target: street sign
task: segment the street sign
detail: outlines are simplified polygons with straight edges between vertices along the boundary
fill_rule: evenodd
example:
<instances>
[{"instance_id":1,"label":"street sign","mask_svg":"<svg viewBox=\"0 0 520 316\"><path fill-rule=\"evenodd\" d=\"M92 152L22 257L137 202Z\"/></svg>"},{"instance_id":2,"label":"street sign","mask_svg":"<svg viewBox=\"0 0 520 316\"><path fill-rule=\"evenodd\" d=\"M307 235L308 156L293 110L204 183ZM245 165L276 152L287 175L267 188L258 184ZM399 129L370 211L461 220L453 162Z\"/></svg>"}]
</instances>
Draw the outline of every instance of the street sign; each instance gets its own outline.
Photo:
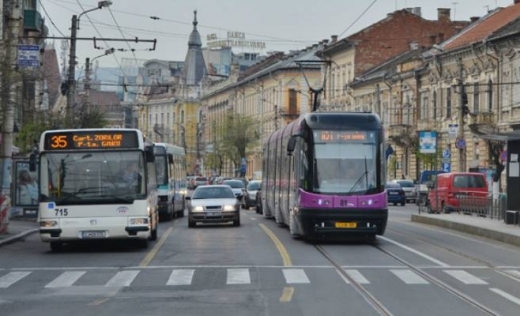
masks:
<instances>
[{"instance_id":1,"label":"street sign","mask_svg":"<svg viewBox=\"0 0 520 316\"><path fill-rule=\"evenodd\" d=\"M449 163L443 163L442 166L442 170L445 172L451 172L451 164Z\"/></svg>"},{"instance_id":2,"label":"street sign","mask_svg":"<svg viewBox=\"0 0 520 316\"><path fill-rule=\"evenodd\" d=\"M464 149L466 146L466 142L463 138L459 138L457 139L455 144L458 149Z\"/></svg>"},{"instance_id":3,"label":"street sign","mask_svg":"<svg viewBox=\"0 0 520 316\"><path fill-rule=\"evenodd\" d=\"M442 153L442 157L445 158L449 158L451 157L451 153L449 149L444 149Z\"/></svg>"},{"instance_id":4,"label":"street sign","mask_svg":"<svg viewBox=\"0 0 520 316\"><path fill-rule=\"evenodd\" d=\"M18 66L24 68L36 68L40 66L40 49L38 45L18 45Z\"/></svg>"},{"instance_id":5,"label":"street sign","mask_svg":"<svg viewBox=\"0 0 520 316\"><path fill-rule=\"evenodd\" d=\"M451 162L451 158L447 157L445 157L441 159L442 163L449 164Z\"/></svg>"},{"instance_id":6,"label":"street sign","mask_svg":"<svg viewBox=\"0 0 520 316\"><path fill-rule=\"evenodd\" d=\"M458 134L458 124L449 124L448 127L448 134L449 138L456 138Z\"/></svg>"}]
</instances>

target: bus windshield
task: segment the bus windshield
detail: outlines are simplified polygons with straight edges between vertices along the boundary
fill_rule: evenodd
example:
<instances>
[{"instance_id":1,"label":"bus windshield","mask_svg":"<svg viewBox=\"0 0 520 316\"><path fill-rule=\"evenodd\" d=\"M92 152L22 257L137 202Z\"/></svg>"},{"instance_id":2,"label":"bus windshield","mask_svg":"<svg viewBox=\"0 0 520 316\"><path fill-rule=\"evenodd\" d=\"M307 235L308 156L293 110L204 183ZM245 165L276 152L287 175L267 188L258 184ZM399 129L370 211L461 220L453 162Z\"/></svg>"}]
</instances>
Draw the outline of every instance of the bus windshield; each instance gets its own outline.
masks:
<instances>
[{"instance_id":1,"label":"bus windshield","mask_svg":"<svg viewBox=\"0 0 520 316\"><path fill-rule=\"evenodd\" d=\"M314 172L315 176L314 187L314 191L318 193L357 194L362 194L369 193L370 189L376 188L376 166L377 168L376 155L377 148L375 143L317 143L315 146L315 167Z\"/></svg>"},{"instance_id":2,"label":"bus windshield","mask_svg":"<svg viewBox=\"0 0 520 316\"><path fill-rule=\"evenodd\" d=\"M144 164L142 152L136 151L113 151L111 152L76 152L72 153L44 152L41 157L41 171L40 182L41 194L40 198L41 202L54 202L58 205L112 203L132 203L136 199L146 198L146 187L144 179Z\"/></svg>"}]
</instances>

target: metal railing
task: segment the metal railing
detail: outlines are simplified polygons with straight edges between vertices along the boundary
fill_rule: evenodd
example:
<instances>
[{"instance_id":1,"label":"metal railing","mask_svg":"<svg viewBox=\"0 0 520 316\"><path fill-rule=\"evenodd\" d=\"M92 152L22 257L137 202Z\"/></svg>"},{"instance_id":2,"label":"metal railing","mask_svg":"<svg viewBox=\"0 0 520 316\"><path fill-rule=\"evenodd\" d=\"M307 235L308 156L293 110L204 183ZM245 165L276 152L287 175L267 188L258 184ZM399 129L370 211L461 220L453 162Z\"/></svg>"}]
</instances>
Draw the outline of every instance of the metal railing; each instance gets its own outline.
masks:
<instances>
[{"instance_id":1,"label":"metal railing","mask_svg":"<svg viewBox=\"0 0 520 316\"><path fill-rule=\"evenodd\" d=\"M494 199L492 195L486 196L463 196L459 197L459 205L458 212L465 214L472 215L474 214L481 217L488 217L494 219L502 220L505 218L505 214L507 207L507 201L504 195L500 195L498 199Z\"/></svg>"}]
</instances>

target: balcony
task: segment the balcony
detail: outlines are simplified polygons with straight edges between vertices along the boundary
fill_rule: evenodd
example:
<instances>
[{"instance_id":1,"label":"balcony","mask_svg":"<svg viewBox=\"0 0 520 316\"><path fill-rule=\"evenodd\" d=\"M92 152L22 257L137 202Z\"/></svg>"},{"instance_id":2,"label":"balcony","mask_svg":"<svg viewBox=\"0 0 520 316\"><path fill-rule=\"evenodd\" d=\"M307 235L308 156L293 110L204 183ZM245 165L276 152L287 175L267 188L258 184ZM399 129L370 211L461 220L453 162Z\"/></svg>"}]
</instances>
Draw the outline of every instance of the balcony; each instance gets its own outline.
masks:
<instances>
[{"instance_id":1,"label":"balcony","mask_svg":"<svg viewBox=\"0 0 520 316\"><path fill-rule=\"evenodd\" d=\"M481 112L473 114L470 115L469 124L471 125L475 124L476 125L495 125L496 123L496 116L494 113L490 112Z\"/></svg>"},{"instance_id":2,"label":"balcony","mask_svg":"<svg viewBox=\"0 0 520 316\"><path fill-rule=\"evenodd\" d=\"M423 120L418 120L417 125L417 131L426 131L435 130L436 128L435 120L433 119L425 119Z\"/></svg>"},{"instance_id":3,"label":"balcony","mask_svg":"<svg viewBox=\"0 0 520 316\"><path fill-rule=\"evenodd\" d=\"M390 125L387 130L388 137L390 138L403 135L404 134L409 134L411 130L411 126L407 125L403 125L402 124L398 125Z\"/></svg>"},{"instance_id":4,"label":"balcony","mask_svg":"<svg viewBox=\"0 0 520 316\"><path fill-rule=\"evenodd\" d=\"M33 9L27 9L25 10L24 11L24 30L27 31L38 32L42 33L44 29L44 23L41 14L37 10Z\"/></svg>"},{"instance_id":5,"label":"balcony","mask_svg":"<svg viewBox=\"0 0 520 316\"><path fill-rule=\"evenodd\" d=\"M411 147L415 146L416 141L417 137L416 133L412 130L412 126L408 125L391 125L388 129L388 139L392 142L399 146L404 147Z\"/></svg>"}]
</instances>

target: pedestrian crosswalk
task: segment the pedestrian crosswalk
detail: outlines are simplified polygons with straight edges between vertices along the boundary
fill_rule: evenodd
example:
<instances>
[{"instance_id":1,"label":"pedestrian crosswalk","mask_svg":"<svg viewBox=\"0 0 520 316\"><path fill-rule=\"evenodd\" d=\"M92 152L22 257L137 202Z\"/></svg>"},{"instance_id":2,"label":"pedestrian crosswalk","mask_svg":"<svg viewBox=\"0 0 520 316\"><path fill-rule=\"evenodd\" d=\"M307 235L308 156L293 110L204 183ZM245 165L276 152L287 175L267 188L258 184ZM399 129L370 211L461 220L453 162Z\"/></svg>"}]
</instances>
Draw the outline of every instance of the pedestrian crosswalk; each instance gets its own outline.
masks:
<instances>
[{"instance_id":1,"label":"pedestrian crosswalk","mask_svg":"<svg viewBox=\"0 0 520 316\"><path fill-rule=\"evenodd\" d=\"M209 278L215 280L208 276L222 275L221 282L223 286L236 286L252 284L268 273L280 274L276 279L284 285L303 285L311 284L320 278L320 273L337 273L334 269L285 267L275 268L222 268L177 268L143 269L136 268L108 270L104 269L76 270L70 269L66 271L52 270L17 271L7 270L0 271L0 294L5 290L18 286L23 286L23 282L27 282L31 288L38 287L46 289L55 289L84 286L85 280L102 279L101 284L89 285L111 288L119 288L139 286L142 281L150 278L152 274L156 274L152 279L159 283L153 286L177 287L194 285L199 274L198 282L203 282ZM405 268L388 268L374 273L375 269L343 269L349 277L341 279L347 283L355 282L362 285L369 285L382 278L392 278L405 285L426 285L431 283L428 279L412 270ZM443 275L454 279L464 285L487 285L486 277L476 275L481 269L470 272L460 269L441 269ZM520 276L520 271L514 270L504 271L513 277ZM101 278L95 274L102 274ZM384 276L380 271L384 271ZM147 287L151 283L147 282Z\"/></svg>"}]
</instances>

